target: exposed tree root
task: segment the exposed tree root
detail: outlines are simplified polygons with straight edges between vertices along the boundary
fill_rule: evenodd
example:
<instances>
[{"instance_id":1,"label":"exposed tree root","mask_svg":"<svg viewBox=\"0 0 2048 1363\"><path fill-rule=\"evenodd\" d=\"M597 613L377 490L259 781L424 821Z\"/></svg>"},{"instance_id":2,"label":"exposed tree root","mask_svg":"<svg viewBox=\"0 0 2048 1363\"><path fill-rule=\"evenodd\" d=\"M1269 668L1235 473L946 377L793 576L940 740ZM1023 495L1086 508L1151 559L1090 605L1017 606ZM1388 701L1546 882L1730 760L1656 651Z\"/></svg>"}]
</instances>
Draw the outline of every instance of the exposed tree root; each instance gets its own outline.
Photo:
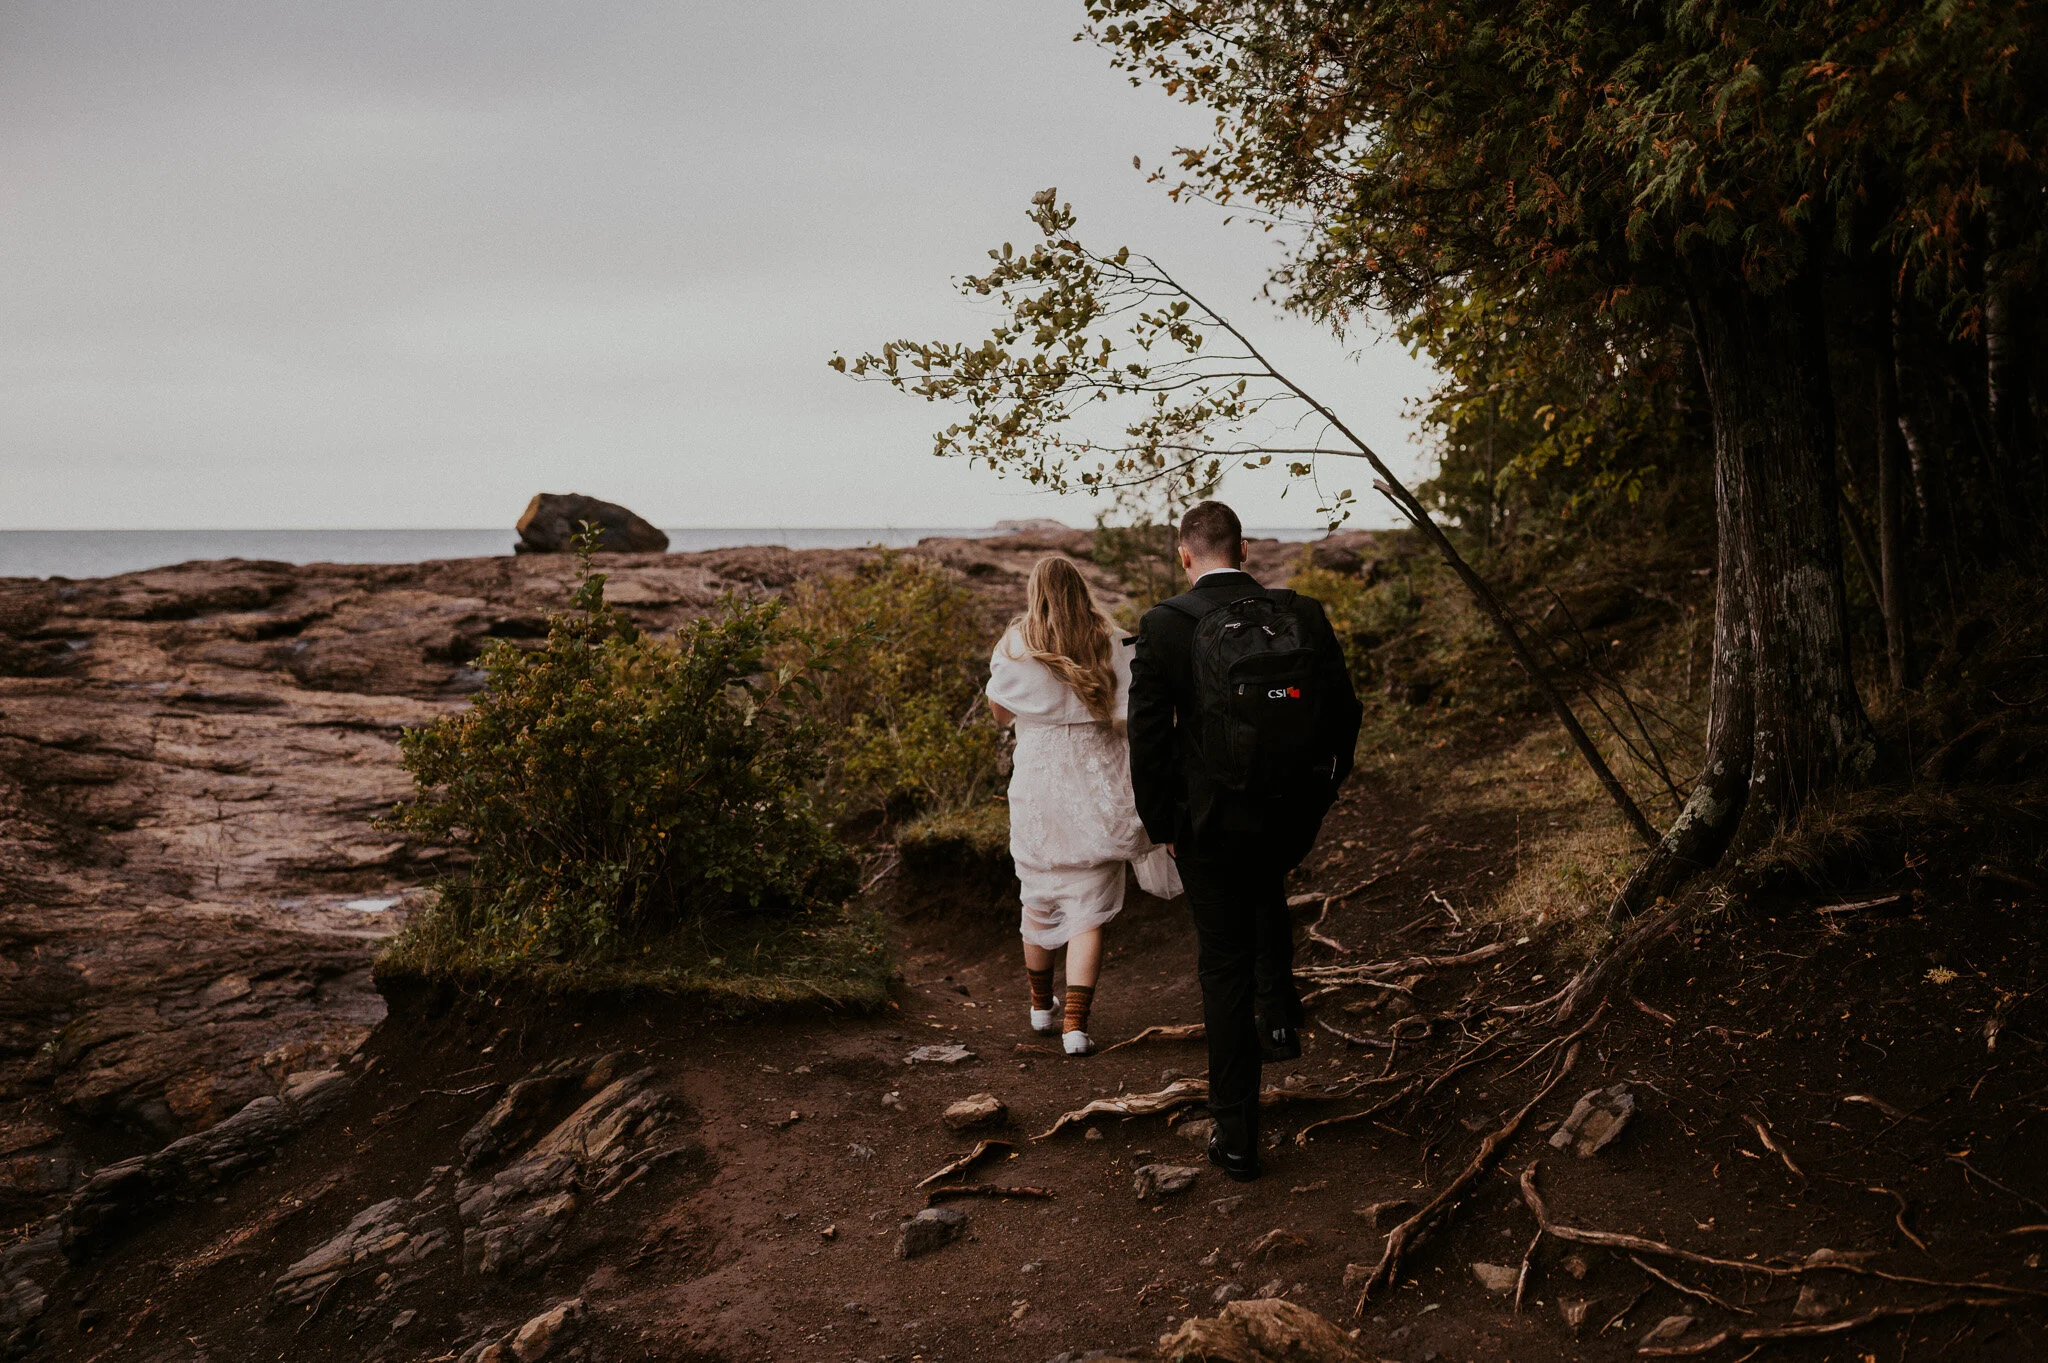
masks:
<instances>
[{"instance_id":1,"label":"exposed tree root","mask_svg":"<svg viewBox=\"0 0 2048 1363\"><path fill-rule=\"evenodd\" d=\"M1795 1278L1817 1273L1834 1272L1892 1282L1967 1292L1995 1291L2016 1298L2048 1300L2048 1293L1993 1282L1939 1280L1872 1269L1836 1256L1794 1264L1725 1259L1680 1248L1640 1236L1561 1225L1552 1220L1534 1182L1541 1162L1533 1161L1519 1180L1524 1199L1542 1230L1557 1239L1639 1254L1670 1258L1707 1267L1772 1278Z\"/></svg>"},{"instance_id":2,"label":"exposed tree root","mask_svg":"<svg viewBox=\"0 0 2048 1363\"><path fill-rule=\"evenodd\" d=\"M1684 1295L1692 1297L1734 1314L1755 1315L1754 1311L1730 1302L1707 1290L1686 1284L1664 1273L1637 1255L1629 1255L1630 1262L1647 1274Z\"/></svg>"},{"instance_id":3,"label":"exposed tree root","mask_svg":"<svg viewBox=\"0 0 2048 1363\"><path fill-rule=\"evenodd\" d=\"M1422 1081L1418 1078L1410 1081L1406 1086L1364 1110L1318 1121L1302 1129L1294 1138L1296 1144L1303 1147L1307 1145L1313 1132L1370 1118L1408 1098L1421 1086Z\"/></svg>"},{"instance_id":4,"label":"exposed tree root","mask_svg":"<svg viewBox=\"0 0 2048 1363\"><path fill-rule=\"evenodd\" d=\"M1575 1066L1580 1048L1574 1042L1558 1068L1530 1100L1505 1123L1485 1139L1463 1172L1417 1213L1390 1230L1381 1259L1365 1283L1353 1311L1354 1317L1361 1317L1375 1288L1391 1284L1410 1242L1418 1240L1489 1166L1502 1147L1516 1135L1527 1116Z\"/></svg>"},{"instance_id":5,"label":"exposed tree root","mask_svg":"<svg viewBox=\"0 0 2048 1363\"><path fill-rule=\"evenodd\" d=\"M1695 1342L1673 1345L1647 1345L1637 1349L1640 1357L1685 1357L1705 1354L1725 1343L1801 1339L1841 1334L1887 1319L1919 1317L1960 1308L2010 1308L2019 1304L2012 1298L1954 1297L1930 1302L1877 1307L1837 1319L1740 1328L1721 1332Z\"/></svg>"},{"instance_id":6,"label":"exposed tree root","mask_svg":"<svg viewBox=\"0 0 2048 1363\"><path fill-rule=\"evenodd\" d=\"M1201 1022L1191 1024L1157 1025L1148 1027L1131 1037L1096 1052L1098 1056L1132 1045L1151 1040L1187 1041L1204 1039L1206 1027Z\"/></svg>"},{"instance_id":7,"label":"exposed tree root","mask_svg":"<svg viewBox=\"0 0 2048 1363\"><path fill-rule=\"evenodd\" d=\"M1502 954L1508 950L1507 942L1495 942L1468 952L1444 956L1416 956L1390 961L1301 968L1293 972L1297 980L1317 984L1370 983L1405 974L1476 964Z\"/></svg>"}]
</instances>

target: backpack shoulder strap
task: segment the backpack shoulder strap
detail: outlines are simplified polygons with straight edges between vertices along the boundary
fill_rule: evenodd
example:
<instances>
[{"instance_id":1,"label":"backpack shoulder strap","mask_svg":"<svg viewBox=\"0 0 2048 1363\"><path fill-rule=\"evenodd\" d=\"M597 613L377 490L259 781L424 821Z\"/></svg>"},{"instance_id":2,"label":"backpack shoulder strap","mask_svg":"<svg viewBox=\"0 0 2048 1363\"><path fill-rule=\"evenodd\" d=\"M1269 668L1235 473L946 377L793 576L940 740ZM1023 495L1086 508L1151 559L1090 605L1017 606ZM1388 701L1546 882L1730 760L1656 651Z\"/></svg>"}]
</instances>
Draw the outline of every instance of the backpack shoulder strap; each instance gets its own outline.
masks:
<instances>
[{"instance_id":1,"label":"backpack shoulder strap","mask_svg":"<svg viewBox=\"0 0 2048 1363\"><path fill-rule=\"evenodd\" d=\"M1224 603L1216 598L1191 591L1168 599L1160 603L1161 606L1173 609L1197 621L1219 608Z\"/></svg>"},{"instance_id":2,"label":"backpack shoulder strap","mask_svg":"<svg viewBox=\"0 0 2048 1363\"><path fill-rule=\"evenodd\" d=\"M1283 609L1291 608L1299 594L1290 589L1266 589L1266 595L1275 605Z\"/></svg>"}]
</instances>

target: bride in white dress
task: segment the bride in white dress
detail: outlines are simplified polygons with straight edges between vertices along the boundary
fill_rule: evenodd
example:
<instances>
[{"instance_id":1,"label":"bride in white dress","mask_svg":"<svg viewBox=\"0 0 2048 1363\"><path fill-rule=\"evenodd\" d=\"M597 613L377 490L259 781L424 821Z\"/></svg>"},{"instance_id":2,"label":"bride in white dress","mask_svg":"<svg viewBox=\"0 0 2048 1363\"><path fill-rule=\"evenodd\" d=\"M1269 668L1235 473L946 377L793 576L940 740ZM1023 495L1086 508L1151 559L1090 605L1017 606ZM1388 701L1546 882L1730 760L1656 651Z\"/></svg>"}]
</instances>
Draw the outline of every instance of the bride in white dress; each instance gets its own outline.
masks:
<instances>
[{"instance_id":1,"label":"bride in white dress","mask_svg":"<svg viewBox=\"0 0 2048 1363\"><path fill-rule=\"evenodd\" d=\"M1135 865L1142 889L1165 899L1181 893L1179 878L1168 851L1149 842L1134 806L1125 730L1132 648L1094 601L1079 570L1068 559L1049 557L1035 564L1028 583L1026 612L1013 622L993 651L987 695L998 723L1015 723L1017 739L1009 795L1011 850L1021 888L1023 952L1031 994L1030 1025L1044 1035L1059 1026L1066 1053L1083 1056L1094 1049L1087 1028L1102 953L1102 927L1122 909L1127 865ZM1063 945L1067 949L1064 1010L1056 1018L1052 984L1053 952Z\"/></svg>"}]
</instances>

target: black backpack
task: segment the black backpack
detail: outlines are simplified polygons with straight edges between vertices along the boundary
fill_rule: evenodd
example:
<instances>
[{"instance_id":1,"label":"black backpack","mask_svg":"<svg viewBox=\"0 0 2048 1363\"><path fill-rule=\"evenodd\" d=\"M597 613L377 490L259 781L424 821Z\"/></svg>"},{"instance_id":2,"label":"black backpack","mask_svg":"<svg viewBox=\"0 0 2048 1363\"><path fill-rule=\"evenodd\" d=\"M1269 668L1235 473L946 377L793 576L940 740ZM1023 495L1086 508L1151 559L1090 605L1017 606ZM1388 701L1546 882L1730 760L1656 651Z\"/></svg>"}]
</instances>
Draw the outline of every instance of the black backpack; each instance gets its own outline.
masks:
<instances>
[{"instance_id":1,"label":"black backpack","mask_svg":"<svg viewBox=\"0 0 2048 1363\"><path fill-rule=\"evenodd\" d=\"M1329 777L1328 756L1316 747L1324 701L1315 677L1316 655L1292 591L1256 589L1229 601L1193 591L1163 603L1196 620L1191 655L1198 719L1194 738L1204 772L1218 787L1268 800L1298 796Z\"/></svg>"}]
</instances>

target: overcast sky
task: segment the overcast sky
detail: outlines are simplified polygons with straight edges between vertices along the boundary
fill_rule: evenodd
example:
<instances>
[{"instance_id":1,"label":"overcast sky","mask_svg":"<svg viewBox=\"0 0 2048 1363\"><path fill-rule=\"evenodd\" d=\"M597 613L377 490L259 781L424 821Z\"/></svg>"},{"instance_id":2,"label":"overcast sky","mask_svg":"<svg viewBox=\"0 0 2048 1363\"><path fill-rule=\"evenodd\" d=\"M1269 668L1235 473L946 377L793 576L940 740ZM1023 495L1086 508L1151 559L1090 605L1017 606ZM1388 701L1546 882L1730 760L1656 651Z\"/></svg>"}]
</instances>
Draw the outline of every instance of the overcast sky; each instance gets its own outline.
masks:
<instances>
[{"instance_id":1,"label":"overcast sky","mask_svg":"<svg viewBox=\"0 0 2048 1363\"><path fill-rule=\"evenodd\" d=\"M1099 48L1074 42L1079 0L749 0L745 3L434 3L8 0L0 16L0 488L0 528L507 526L535 490L588 491L671 526L973 525L1037 514L1088 524L1096 511L930 455L930 432L951 413L832 373L824 361L898 336L979 337L992 315L950 288L993 244L1032 236L1023 214L1033 191L1057 184L1090 242L1146 249L1223 301L1389 455L1415 465L1403 409L1429 372L1391 344L1356 355L1255 297L1275 244L1210 209L1174 206L1135 169L1202 135L1202 117L1112 71ZM1248 474L1225 488L1255 525L1310 525L1313 499ZM1363 486L1354 464L1332 476Z\"/></svg>"}]
</instances>

